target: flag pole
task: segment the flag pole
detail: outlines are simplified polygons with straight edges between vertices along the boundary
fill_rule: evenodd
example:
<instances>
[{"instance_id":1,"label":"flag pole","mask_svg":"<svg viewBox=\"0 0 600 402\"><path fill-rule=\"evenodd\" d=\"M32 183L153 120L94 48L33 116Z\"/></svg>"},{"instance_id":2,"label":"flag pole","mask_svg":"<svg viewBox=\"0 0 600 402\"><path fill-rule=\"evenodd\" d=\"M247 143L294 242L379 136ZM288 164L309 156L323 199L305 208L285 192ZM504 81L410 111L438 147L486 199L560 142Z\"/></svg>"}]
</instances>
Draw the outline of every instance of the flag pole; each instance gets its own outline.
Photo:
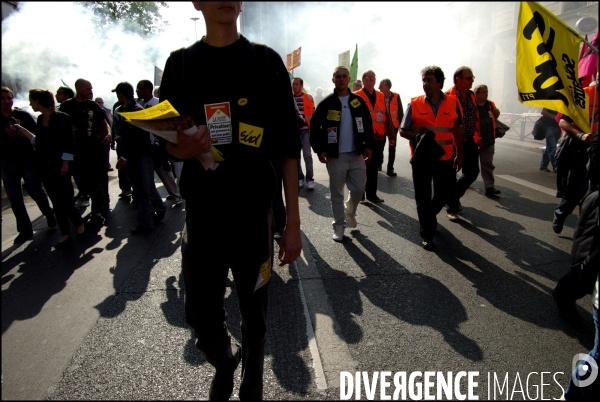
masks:
<instances>
[{"instance_id":1,"label":"flag pole","mask_svg":"<svg viewBox=\"0 0 600 402\"><path fill-rule=\"evenodd\" d=\"M597 102L597 96L598 88L595 88L594 93L594 99L592 111L592 118L590 128L590 132L593 132L593 127L595 118L595 114ZM596 80L596 84L598 84L598 80ZM597 133L594 133L594 135L597 135Z\"/></svg>"},{"instance_id":2,"label":"flag pole","mask_svg":"<svg viewBox=\"0 0 600 402\"><path fill-rule=\"evenodd\" d=\"M599 54L599 49L598 49L591 44L588 40L584 39L581 40L593 51L597 54Z\"/></svg>"}]
</instances>

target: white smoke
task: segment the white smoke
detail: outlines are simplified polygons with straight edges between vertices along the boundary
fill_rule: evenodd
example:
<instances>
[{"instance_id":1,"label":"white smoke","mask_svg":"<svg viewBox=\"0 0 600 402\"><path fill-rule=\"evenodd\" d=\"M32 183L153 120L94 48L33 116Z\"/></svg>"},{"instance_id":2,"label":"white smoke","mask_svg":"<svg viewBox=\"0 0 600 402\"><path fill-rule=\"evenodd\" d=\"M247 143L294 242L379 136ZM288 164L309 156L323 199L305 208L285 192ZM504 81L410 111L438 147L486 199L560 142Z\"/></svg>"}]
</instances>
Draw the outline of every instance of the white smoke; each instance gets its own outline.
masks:
<instances>
[{"instance_id":1,"label":"white smoke","mask_svg":"<svg viewBox=\"0 0 600 402\"><path fill-rule=\"evenodd\" d=\"M163 70L169 53L178 48L191 45L195 40L194 24L197 24L198 38L205 34L205 26L200 12L196 11L191 3L170 2L168 8L162 10L163 21L169 21L162 33L144 37L124 31L119 24L100 35L95 32L90 13L75 2L19 2L19 9L2 22L2 69L4 77L9 75L20 84L23 92L15 94L15 106L28 106L28 90L32 88L45 88L55 93L57 88L65 83L74 89L74 81L81 77L88 80L93 84L94 97L102 97L109 108L116 100L116 95L110 91L120 82L128 81L135 87L138 81L144 79L154 82L154 65ZM201 17L196 23L190 17Z\"/></svg>"}]
</instances>

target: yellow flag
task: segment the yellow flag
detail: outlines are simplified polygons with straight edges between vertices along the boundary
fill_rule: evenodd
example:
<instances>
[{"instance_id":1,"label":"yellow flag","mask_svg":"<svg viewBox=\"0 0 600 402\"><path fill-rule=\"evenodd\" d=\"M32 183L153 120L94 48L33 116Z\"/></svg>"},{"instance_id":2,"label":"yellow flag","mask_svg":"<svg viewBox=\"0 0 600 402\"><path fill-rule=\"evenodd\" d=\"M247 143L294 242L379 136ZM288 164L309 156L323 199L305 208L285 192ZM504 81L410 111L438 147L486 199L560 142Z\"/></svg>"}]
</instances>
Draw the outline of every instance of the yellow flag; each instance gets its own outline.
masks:
<instances>
[{"instance_id":1,"label":"yellow flag","mask_svg":"<svg viewBox=\"0 0 600 402\"><path fill-rule=\"evenodd\" d=\"M519 94L519 101L524 104L551 109L569 116L586 133L590 132L588 97L578 81L578 65L579 47L584 38L548 10L536 2L521 2L516 39L517 53L517 83Z\"/></svg>"}]
</instances>

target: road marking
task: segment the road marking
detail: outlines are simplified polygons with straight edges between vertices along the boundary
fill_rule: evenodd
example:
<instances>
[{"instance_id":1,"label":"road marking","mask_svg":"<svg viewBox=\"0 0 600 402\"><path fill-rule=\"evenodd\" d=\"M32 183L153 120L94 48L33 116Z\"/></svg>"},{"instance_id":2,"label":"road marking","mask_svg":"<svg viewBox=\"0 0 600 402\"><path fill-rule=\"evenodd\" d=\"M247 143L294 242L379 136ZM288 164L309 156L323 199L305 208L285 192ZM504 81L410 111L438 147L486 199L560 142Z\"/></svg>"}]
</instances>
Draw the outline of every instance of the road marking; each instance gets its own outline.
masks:
<instances>
[{"instance_id":1,"label":"road marking","mask_svg":"<svg viewBox=\"0 0 600 402\"><path fill-rule=\"evenodd\" d=\"M496 175L496 177L502 178L506 180L510 181L541 192L550 195L554 197L556 196L556 190L552 189L532 183L525 180L520 179L510 175Z\"/></svg>"},{"instance_id":2,"label":"road marking","mask_svg":"<svg viewBox=\"0 0 600 402\"><path fill-rule=\"evenodd\" d=\"M311 321L302 284L302 280L300 278L300 274L296 262L293 263L299 278L299 288L305 316L307 325L306 326L306 331L309 343L309 347L312 357L317 387L320 390L327 390L327 384L324 372L322 366L322 364Z\"/></svg>"},{"instance_id":3,"label":"road marking","mask_svg":"<svg viewBox=\"0 0 600 402\"><path fill-rule=\"evenodd\" d=\"M342 331L337 321L322 280L312 258L306 237L303 233L303 247L301 255L295 262L295 266L299 281L299 288L301 293L307 324L307 332L311 354L313 358L313 364L318 389L340 388L340 371L347 371L352 372L357 370L358 364L352 357L347 344L341 335ZM301 277L305 278L304 283Z\"/></svg>"}]
</instances>

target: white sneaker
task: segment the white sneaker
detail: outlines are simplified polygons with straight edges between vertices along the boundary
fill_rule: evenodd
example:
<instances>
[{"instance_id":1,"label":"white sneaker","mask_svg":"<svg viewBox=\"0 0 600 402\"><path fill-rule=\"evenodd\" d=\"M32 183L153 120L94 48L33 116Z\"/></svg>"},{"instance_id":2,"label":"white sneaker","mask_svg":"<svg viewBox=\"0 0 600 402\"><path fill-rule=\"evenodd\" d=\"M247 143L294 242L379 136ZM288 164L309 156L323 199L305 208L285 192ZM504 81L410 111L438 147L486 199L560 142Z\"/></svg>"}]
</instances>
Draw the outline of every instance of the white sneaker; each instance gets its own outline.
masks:
<instances>
[{"instance_id":1,"label":"white sneaker","mask_svg":"<svg viewBox=\"0 0 600 402\"><path fill-rule=\"evenodd\" d=\"M346 220L347 225L351 227L352 228L356 228L357 226L357 221L355 215L350 214L350 212L346 209L345 208L344 212Z\"/></svg>"},{"instance_id":2,"label":"white sneaker","mask_svg":"<svg viewBox=\"0 0 600 402\"><path fill-rule=\"evenodd\" d=\"M344 236L344 225L339 225L334 227L334 233L332 237L334 241L339 242L340 242L343 240Z\"/></svg>"},{"instance_id":3,"label":"white sneaker","mask_svg":"<svg viewBox=\"0 0 600 402\"><path fill-rule=\"evenodd\" d=\"M460 220L460 218L458 214L456 213L447 213L447 216L450 221L455 222Z\"/></svg>"},{"instance_id":4,"label":"white sneaker","mask_svg":"<svg viewBox=\"0 0 600 402\"><path fill-rule=\"evenodd\" d=\"M302 188L304 185L304 180L299 180L299 188Z\"/></svg>"},{"instance_id":5,"label":"white sneaker","mask_svg":"<svg viewBox=\"0 0 600 402\"><path fill-rule=\"evenodd\" d=\"M308 181L307 186L308 190L314 190L315 186L314 181Z\"/></svg>"}]
</instances>

